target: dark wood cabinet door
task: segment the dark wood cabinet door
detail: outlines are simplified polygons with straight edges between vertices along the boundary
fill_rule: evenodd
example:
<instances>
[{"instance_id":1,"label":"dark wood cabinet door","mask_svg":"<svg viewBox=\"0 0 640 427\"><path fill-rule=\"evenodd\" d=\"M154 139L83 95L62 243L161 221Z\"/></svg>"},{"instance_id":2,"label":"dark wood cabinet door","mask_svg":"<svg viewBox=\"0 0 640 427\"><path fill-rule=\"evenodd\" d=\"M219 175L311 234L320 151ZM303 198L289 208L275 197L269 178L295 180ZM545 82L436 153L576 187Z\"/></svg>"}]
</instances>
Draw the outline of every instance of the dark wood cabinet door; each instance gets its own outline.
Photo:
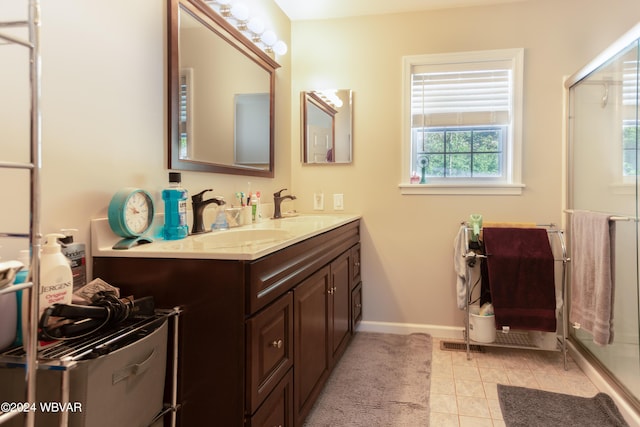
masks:
<instances>
[{"instance_id":1,"label":"dark wood cabinet door","mask_svg":"<svg viewBox=\"0 0 640 427\"><path fill-rule=\"evenodd\" d=\"M325 266L304 281L294 289L295 347L294 393L294 402L296 425L300 425L310 410L325 381L329 371L328 348L328 305L330 285L330 266Z\"/></svg>"},{"instance_id":2,"label":"dark wood cabinet door","mask_svg":"<svg viewBox=\"0 0 640 427\"><path fill-rule=\"evenodd\" d=\"M352 270L352 288L356 288L354 287L361 282L361 246L358 242L351 250L352 260L351 258Z\"/></svg>"},{"instance_id":3,"label":"dark wood cabinet door","mask_svg":"<svg viewBox=\"0 0 640 427\"><path fill-rule=\"evenodd\" d=\"M331 354L330 355L332 365L345 348L350 336L350 324L349 320L351 283L351 252L347 251L331 263L331 285L329 293L329 338Z\"/></svg>"},{"instance_id":4,"label":"dark wood cabinet door","mask_svg":"<svg viewBox=\"0 0 640 427\"><path fill-rule=\"evenodd\" d=\"M352 327L352 331L356 332L355 331L358 325L362 318L362 283L358 283L352 292L351 305L352 312L351 317Z\"/></svg>"}]
</instances>

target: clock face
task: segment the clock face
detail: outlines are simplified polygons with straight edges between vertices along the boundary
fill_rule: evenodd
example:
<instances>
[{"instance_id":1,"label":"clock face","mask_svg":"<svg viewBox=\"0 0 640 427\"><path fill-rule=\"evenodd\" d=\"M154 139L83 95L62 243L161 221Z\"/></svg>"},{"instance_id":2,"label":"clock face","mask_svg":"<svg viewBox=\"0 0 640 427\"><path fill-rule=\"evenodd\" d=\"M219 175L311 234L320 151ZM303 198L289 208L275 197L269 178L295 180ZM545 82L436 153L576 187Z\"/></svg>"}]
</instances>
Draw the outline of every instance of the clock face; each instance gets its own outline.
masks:
<instances>
[{"instance_id":1,"label":"clock face","mask_svg":"<svg viewBox=\"0 0 640 427\"><path fill-rule=\"evenodd\" d=\"M134 192L129 198L126 203L125 220L126 224L130 231L138 235L142 234L150 227L152 220L150 213L151 208L150 201L147 197L147 195L141 192Z\"/></svg>"},{"instance_id":2,"label":"clock face","mask_svg":"<svg viewBox=\"0 0 640 427\"><path fill-rule=\"evenodd\" d=\"M147 192L141 189L131 188L124 188L116 193L109 204L108 213L109 224L114 232L121 237L130 238L139 237L149 230L153 222L155 212L152 198Z\"/></svg>"}]
</instances>

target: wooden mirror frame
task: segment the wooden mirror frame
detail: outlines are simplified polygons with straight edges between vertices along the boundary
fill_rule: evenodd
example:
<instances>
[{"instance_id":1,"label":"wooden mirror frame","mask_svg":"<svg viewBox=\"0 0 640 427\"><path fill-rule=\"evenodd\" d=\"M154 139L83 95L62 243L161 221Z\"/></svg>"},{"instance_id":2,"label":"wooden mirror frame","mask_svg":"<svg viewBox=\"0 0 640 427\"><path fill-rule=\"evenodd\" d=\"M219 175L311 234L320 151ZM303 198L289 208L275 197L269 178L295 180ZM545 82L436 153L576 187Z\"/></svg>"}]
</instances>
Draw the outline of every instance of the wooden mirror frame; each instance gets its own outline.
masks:
<instances>
[{"instance_id":1,"label":"wooden mirror frame","mask_svg":"<svg viewBox=\"0 0 640 427\"><path fill-rule=\"evenodd\" d=\"M301 110L301 123L300 127L301 135L301 162L306 165L344 165L353 163L353 91L348 89L316 90L302 91L300 100ZM310 110L323 114L331 122L330 126L322 127L328 130L331 141L331 154L320 161L316 161L314 153L310 152L310 131L311 117ZM326 95L333 91L343 104L338 106L331 101L331 96Z\"/></svg>"},{"instance_id":2,"label":"wooden mirror frame","mask_svg":"<svg viewBox=\"0 0 640 427\"><path fill-rule=\"evenodd\" d=\"M168 169L209 172L266 177L274 177L275 166L274 119L275 70L281 66L232 25L214 11L201 0L168 0L168 83ZM269 169L261 169L191 160L181 159L179 155L180 142L179 131L180 96L179 89L180 70L179 57L179 19L180 7L191 14L215 34L235 48L269 73L270 81L269 154Z\"/></svg>"}]
</instances>

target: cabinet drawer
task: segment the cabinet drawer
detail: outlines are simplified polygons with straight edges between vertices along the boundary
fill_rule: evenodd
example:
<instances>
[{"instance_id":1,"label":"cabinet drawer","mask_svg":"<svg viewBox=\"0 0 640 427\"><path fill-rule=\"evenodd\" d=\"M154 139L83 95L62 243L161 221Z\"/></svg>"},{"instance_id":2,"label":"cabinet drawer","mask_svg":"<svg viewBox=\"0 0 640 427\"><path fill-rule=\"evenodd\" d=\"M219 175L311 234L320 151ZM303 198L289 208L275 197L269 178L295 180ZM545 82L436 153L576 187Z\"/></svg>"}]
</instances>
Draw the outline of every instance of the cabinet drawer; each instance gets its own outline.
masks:
<instances>
[{"instance_id":1,"label":"cabinet drawer","mask_svg":"<svg viewBox=\"0 0 640 427\"><path fill-rule=\"evenodd\" d=\"M363 283L359 282L352 292L351 299L351 306L352 312L351 319L352 323L351 327L353 332L355 332L357 326L362 318L362 284Z\"/></svg>"},{"instance_id":2,"label":"cabinet drawer","mask_svg":"<svg viewBox=\"0 0 640 427\"><path fill-rule=\"evenodd\" d=\"M247 334L246 383L246 409L248 413L253 414L263 401L293 364L293 302L292 292L288 292L269 306L248 320L246 327Z\"/></svg>"},{"instance_id":3,"label":"cabinet drawer","mask_svg":"<svg viewBox=\"0 0 640 427\"><path fill-rule=\"evenodd\" d=\"M285 292L290 290L306 278L358 243L360 236L359 221L354 221L338 228L310 238L247 264L246 269L246 275L248 286L246 314L251 314L266 306Z\"/></svg>"},{"instance_id":4,"label":"cabinet drawer","mask_svg":"<svg viewBox=\"0 0 640 427\"><path fill-rule=\"evenodd\" d=\"M289 371L272 392L255 414L246 423L247 427L293 427L293 387L292 370Z\"/></svg>"}]
</instances>

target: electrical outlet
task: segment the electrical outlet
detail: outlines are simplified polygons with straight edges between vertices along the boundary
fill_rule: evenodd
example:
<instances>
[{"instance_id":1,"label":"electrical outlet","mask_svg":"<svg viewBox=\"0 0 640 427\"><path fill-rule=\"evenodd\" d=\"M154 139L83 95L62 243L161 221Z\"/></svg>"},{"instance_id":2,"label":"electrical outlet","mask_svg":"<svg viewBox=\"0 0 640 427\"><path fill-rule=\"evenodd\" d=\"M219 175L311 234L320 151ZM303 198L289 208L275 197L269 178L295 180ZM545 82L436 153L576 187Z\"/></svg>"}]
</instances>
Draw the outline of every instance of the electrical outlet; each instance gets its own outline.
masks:
<instances>
[{"instance_id":1,"label":"electrical outlet","mask_svg":"<svg viewBox=\"0 0 640 427\"><path fill-rule=\"evenodd\" d=\"M324 210L324 197L323 193L314 193L314 210Z\"/></svg>"},{"instance_id":2,"label":"electrical outlet","mask_svg":"<svg viewBox=\"0 0 640 427\"><path fill-rule=\"evenodd\" d=\"M333 209L336 210L344 210L344 199L343 194L334 194L333 197Z\"/></svg>"}]
</instances>

